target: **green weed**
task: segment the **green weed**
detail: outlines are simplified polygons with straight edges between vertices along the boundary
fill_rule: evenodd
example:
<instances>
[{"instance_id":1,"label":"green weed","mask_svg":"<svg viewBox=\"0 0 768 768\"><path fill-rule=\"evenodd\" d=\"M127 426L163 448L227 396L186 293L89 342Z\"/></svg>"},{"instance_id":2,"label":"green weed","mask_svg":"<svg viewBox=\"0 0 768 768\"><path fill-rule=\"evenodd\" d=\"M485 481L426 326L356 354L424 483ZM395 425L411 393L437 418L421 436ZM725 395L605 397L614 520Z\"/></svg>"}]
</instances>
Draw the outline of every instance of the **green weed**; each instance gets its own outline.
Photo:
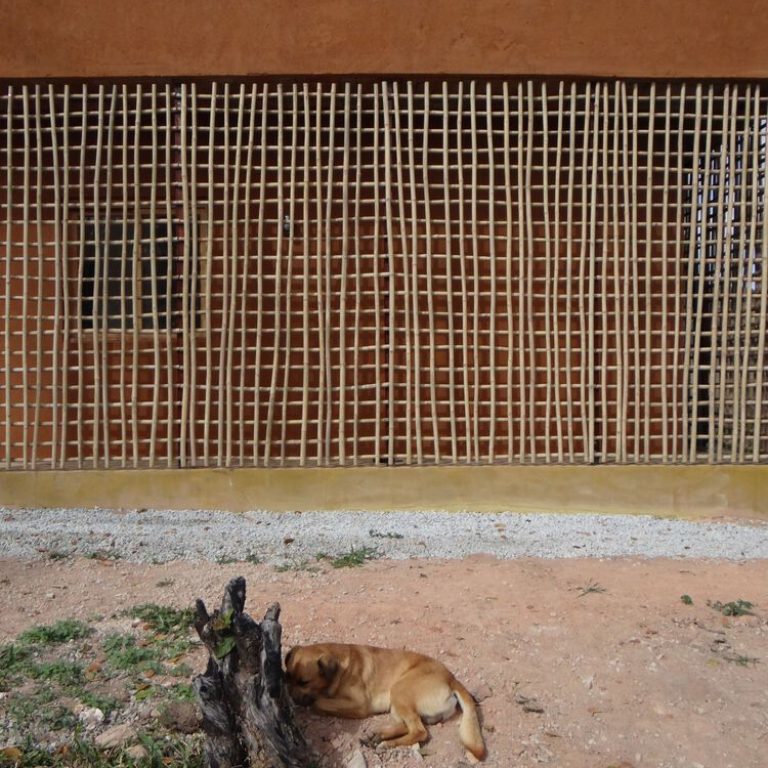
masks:
<instances>
[{"instance_id":1,"label":"green weed","mask_svg":"<svg viewBox=\"0 0 768 768\"><path fill-rule=\"evenodd\" d=\"M353 548L345 554L334 556L323 554L317 555L318 559L323 559L328 561L333 568L358 567L362 566L366 562L381 557L381 551L377 548L364 546L357 548Z\"/></svg>"},{"instance_id":2,"label":"green weed","mask_svg":"<svg viewBox=\"0 0 768 768\"><path fill-rule=\"evenodd\" d=\"M106 550L102 549L100 550L95 550L86 554L85 557L89 559L105 561L110 560L118 560L122 559L122 555L113 549Z\"/></svg>"},{"instance_id":3,"label":"green weed","mask_svg":"<svg viewBox=\"0 0 768 768\"><path fill-rule=\"evenodd\" d=\"M585 596L589 594L596 594L608 592L605 588L590 579L585 586L575 588L579 593L577 597L580 598Z\"/></svg>"},{"instance_id":4,"label":"green weed","mask_svg":"<svg viewBox=\"0 0 768 768\"><path fill-rule=\"evenodd\" d=\"M48 626L36 626L20 634L16 642L21 646L42 645L53 645L87 637L93 633L93 629L81 621L65 619Z\"/></svg>"},{"instance_id":5,"label":"green weed","mask_svg":"<svg viewBox=\"0 0 768 768\"><path fill-rule=\"evenodd\" d=\"M180 609L154 604L143 604L132 608L126 614L132 618L137 618L144 622L150 629L157 633L167 635L174 635L187 634L194 620L194 610L190 608Z\"/></svg>"},{"instance_id":6,"label":"green weed","mask_svg":"<svg viewBox=\"0 0 768 768\"><path fill-rule=\"evenodd\" d=\"M84 680L84 676L83 667L77 663L58 659L52 661L31 665L29 669L29 676L33 679L50 683L55 683L64 688L72 688L81 685Z\"/></svg>"},{"instance_id":7,"label":"green weed","mask_svg":"<svg viewBox=\"0 0 768 768\"><path fill-rule=\"evenodd\" d=\"M399 533L393 532L381 532L374 529L370 529L369 534L372 538L389 539L403 539L404 535Z\"/></svg>"},{"instance_id":8,"label":"green weed","mask_svg":"<svg viewBox=\"0 0 768 768\"><path fill-rule=\"evenodd\" d=\"M707 605L716 611L721 613L726 616L731 616L754 615L751 609L754 607L754 603L739 599L738 600L725 603L718 601L707 601Z\"/></svg>"},{"instance_id":9,"label":"green weed","mask_svg":"<svg viewBox=\"0 0 768 768\"><path fill-rule=\"evenodd\" d=\"M130 671L135 668L147 669L149 663L155 661L155 653L148 647L137 647L135 636L128 634L113 633L106 636L101 643L106 657L107 662L114 671Z\"/></svg>"}]
</instances>

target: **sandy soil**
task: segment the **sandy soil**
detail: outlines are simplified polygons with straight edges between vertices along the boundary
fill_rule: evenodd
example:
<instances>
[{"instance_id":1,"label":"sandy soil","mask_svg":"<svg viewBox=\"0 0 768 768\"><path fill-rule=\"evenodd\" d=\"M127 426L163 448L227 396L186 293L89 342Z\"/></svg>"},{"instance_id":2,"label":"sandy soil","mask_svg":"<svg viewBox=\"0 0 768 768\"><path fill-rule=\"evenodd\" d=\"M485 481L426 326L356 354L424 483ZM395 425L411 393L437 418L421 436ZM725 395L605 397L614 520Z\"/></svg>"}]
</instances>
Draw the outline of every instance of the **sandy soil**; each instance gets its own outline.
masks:
<instances>
[{"instance_id":1,"label":"sandy soil","mask_svg":"<svg viewBox=\"0 0 768 768\"><path fill-rule=\"evenodd\" d=\"M377 561L356 569L276 572L272 566L241 564L222 565L179 562L153 566L107 561L0 561L0 640L8 640L29 626L70 617L87 618L147 601L184 607L198 597L213 605L228 578L241 573L248 579L248 611L258 615L274 599L283 605L284 645L324 640L348 641L411 648L440 658L480 699L490 767L552 765L561 768L760 768L768 761L768 560L743 563L657 560L500 560L479 556L460 561ZM358 744L358 738L375 723L343 721L303 714L308 734L317 748L340 767L360 748L368 766L456 768L465 763L455 720L429 728L432 736L419 755L412 752L380 753ZM755 603L755 616L726 617L707 606L707 601L731 601L741 599ZM694 605L683 604L681 595L690 595Z\"/></svg>"}]
</instances>

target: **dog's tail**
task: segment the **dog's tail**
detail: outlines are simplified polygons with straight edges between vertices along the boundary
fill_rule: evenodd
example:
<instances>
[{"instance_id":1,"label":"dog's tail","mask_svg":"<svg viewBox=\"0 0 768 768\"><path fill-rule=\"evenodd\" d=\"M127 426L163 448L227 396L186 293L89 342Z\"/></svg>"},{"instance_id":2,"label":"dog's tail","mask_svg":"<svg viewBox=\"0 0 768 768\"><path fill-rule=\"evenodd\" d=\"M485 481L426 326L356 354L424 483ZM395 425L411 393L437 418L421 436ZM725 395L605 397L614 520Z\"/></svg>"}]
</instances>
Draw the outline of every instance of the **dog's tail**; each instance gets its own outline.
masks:
<instances>
[{"instance_id":1,"label":"dog's tail","mask_svg":"<svg viewBox=\"0 0 768 768\"><path fill-rule=\"evenodd\" d=\"M472 696L460 682L454 679L451 685L452 690L458 699L462 712L459 728L460 739L465 748L478 760L483 760L487 754L483 739L475 702Z\"/></svg>"}]
</instances>

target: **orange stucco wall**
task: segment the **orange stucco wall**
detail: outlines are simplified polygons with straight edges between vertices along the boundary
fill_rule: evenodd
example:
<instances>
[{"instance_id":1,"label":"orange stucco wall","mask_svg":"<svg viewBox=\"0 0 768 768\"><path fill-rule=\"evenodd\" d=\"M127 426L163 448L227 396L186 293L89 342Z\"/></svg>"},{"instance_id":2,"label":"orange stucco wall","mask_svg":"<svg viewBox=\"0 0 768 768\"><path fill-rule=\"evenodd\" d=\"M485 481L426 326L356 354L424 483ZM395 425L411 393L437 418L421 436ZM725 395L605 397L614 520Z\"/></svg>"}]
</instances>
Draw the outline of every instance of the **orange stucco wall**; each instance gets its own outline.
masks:
<instances>
[{"instance_id":1,"label":"orange stucco wall","mask_svg":"<svg viewBox=\"0 0 768 768\"><path fill-rule=\"evenodd\" d=\"M768 78L768 6L764 0L545 0L217 0L0 0L0 78L321 74L555 74L651 77Z\"/></svg>"}]
</instances>

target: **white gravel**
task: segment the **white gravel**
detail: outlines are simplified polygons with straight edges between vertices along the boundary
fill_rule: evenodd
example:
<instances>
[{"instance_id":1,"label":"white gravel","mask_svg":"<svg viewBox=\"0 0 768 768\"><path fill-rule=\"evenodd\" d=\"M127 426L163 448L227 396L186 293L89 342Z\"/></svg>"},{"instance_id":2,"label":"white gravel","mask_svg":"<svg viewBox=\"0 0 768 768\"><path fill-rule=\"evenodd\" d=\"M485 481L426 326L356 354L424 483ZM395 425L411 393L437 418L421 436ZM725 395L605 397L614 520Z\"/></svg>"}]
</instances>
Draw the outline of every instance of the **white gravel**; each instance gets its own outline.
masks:
<instances>
[{"instance_id":1,"label":"white gravel","mask_svg":"<svg viewBox=\"0 0 768 768\"><path fill-rule=\"evenodd\" d=\"M21 509L0 507L0 558L40 558L75 555L113 557L136 562L162 562L178 559L215 561L250 560L280 564L314 559L320 553L339 555L361 547L375 548L378 555L394 559L418 557L458 558L483 552L501 558L535 557L552 558L637 556L742 560L768 558L768 523L695 522L644 516L442 512L306 512L279 513L256 511L241 513L194 511L75 509Z\"/></svg>"}]
</instances>

